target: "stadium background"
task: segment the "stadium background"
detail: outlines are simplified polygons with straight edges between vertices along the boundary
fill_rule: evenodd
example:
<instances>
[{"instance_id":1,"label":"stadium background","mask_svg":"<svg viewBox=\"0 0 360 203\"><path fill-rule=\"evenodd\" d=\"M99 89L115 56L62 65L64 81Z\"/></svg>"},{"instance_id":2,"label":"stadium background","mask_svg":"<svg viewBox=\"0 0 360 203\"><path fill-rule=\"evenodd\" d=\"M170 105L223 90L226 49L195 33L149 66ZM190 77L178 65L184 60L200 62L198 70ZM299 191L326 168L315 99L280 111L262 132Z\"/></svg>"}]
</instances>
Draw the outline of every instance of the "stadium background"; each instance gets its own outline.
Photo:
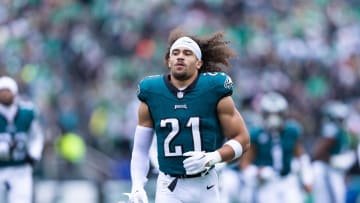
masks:
<instances>
[{"instance_id":1,"label":"stadium background","mask_svg":"<svg viewBox=\"0 0 360 203\"><path fill-rule=\"evenodd\" d=\"M331 99L341 99L353 107L353 116L348 125L352 133L359 134L360 90L360 13L359 0L315 0L311 1L291 0L170 0L4 0L0 0L0 75L10 75L19 81L21 96L33 100L39 109L46 136L46 144L42 161L35 168L35 203L62 202L98 202L111 203L126 199L121 192L129 192L129 164L133 132L136 121L135 110L137 102L136 95L136 83L143 77L150 74L158 74L164 71L163 56L169 31L177 26L181 26L192 33L202 35L216 31L224 31L239 56L232 61L233 66L229 71L236 85L234 97L240 109L245 108L244 102L262 92L271 89L280 91L289 98L291 114L303 124L307 143L306 147L310 150L319 132L322 104ZM359 184L354 173L349 179L349 192L354 192L355 184ZM154 183L152 178L148 186L151 190Z\"/></svg>"}]
</instances>

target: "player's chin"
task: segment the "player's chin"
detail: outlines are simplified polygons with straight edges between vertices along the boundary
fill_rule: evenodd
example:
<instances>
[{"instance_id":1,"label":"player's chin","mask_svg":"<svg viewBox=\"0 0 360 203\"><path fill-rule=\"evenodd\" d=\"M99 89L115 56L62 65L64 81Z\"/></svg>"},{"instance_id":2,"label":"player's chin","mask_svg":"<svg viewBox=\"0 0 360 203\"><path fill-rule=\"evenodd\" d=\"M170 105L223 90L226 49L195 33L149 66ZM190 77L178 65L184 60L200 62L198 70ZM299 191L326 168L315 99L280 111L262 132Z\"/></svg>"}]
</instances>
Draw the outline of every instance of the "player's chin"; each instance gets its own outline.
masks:
<instances>
[{"instance_id":1,"label":"player's chin","mask_svg":"<svg viewBox=\"0 0 360 203\"><path fill-rule=\"evenodd\" d=\"M184 65L175 65L173 69L175 73L181 74L185 74L186 68Z\"/></svg>"},{"instance_id":2,"label":"player's chin","mask_svg":"<svg viewBox=\"0 0 360 203\"><path fill-rule=\"evenodd\" d=\"M176 71L176 70L172 72L173 77L178 80L187 80L189 78L187 74L184 70L185 69L178 71Z\"/></svg>"}]
</instances>

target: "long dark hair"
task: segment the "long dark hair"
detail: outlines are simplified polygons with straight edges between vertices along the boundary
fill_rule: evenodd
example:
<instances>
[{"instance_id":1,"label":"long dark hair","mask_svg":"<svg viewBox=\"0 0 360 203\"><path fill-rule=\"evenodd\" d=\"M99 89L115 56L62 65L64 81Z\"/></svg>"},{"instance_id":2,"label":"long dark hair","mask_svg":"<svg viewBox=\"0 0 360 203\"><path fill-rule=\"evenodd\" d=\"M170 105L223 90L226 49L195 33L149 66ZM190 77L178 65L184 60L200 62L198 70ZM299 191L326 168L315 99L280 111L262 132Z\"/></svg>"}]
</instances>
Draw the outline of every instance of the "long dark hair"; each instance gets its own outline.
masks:
<instances>
[{"instance_id":1,"label":"long dark hair","mask_svg":"<svg viewBox=\"0 0 360 203\"><path fill-rule=\"evenodd\" d=\"M202 58L203 64L201 68L200 67L200 72L224 72L223 67L231 67L230 58L237 56L236 52L227 46L230 42L224 40L224 32L217 32L210 35L202 37L190 35L180 28L174 28L170 33L168 39L168 47L165 56L165 61L166 65L169 58L170 54L170 47L178 38L182 37L187 36L193 39L199 46L201 50L202 54Z\"/></svg>"}]
</instances>

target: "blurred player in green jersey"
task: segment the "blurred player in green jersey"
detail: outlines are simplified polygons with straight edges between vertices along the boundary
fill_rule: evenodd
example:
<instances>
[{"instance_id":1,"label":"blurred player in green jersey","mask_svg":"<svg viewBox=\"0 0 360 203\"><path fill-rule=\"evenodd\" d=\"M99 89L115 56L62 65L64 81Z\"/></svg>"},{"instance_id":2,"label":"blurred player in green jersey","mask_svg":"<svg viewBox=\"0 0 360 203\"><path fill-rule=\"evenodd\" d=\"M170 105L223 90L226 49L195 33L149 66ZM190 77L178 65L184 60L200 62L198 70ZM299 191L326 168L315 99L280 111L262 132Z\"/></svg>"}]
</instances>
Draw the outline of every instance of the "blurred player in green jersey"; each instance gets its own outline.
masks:
<instances>
[{"instance_id":1,"label":"blurred player in green jersey","mask_svg":"<svg viewBox=\"0 0 360 203\"><path fill-rule=\"evenodd\" d=\"M321 134L319 139L314 146L314 150L313 154L315 179L314 190L313 195L314 203L326 202L339 203L344 203L346 199L346 192L345 175L356 162L356 151L357 143L353 142L352 135L349 134L345 126L345 122L349 113L349 106L341 101L335 100L337 101L329 101L324 107Z\"/></svg>"},{"instance_id":2,"label":"blurred player in green jersey","mask_svg":"<svg viewBox=\"0 0 360 203\"><path fill-rule=\"evenodd\" d=\"M299 123L294 120L287 117L288 103L284 96L276 92L269 92L262 95L259 103L260 113L263 119L262 123L249 129L252 144L250 149L239 162L238 170L224 170L222 176L223 185L222 190L224 197L224 203L233 202L250 203L254 202L261 203L303 203L305 197L303 191L311 192L312 188L313 177L310 159L306 153L301 140L302 131Z\"/></svg>"},{"instance_id":3,"label":"blurred player in green jersey","mask_svg":"<svg viewBox=\"0 0 360 203\"><path fill-rule=\"evenodd\" d=\"M0 184L6 188L7 197L8 203L32 203L33 186L32 183L32 167L34 163L40 160L43 147L43 134L37 118L37 114L32 103L28 102L20 101L18 97L18 86L14 79L4 76L0 78Z\"/></svg>"}]
</instances>

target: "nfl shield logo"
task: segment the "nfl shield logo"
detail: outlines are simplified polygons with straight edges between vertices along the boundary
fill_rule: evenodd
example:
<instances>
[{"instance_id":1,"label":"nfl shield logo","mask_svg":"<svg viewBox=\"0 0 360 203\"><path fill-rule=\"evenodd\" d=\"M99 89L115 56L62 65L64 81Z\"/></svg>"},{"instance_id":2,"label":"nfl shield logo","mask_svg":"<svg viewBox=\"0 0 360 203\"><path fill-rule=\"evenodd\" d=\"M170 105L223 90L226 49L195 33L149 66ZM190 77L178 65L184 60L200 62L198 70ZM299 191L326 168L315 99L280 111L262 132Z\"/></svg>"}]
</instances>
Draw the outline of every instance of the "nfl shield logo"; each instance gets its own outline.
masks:
<instances>
[{"instance_id":1,"label":"nfl shield logo","mask_svg":"<svg viewBox=\"0 0 360 203\"><path fill-rule=\"evenodd\" d=\"M184 95L184 93L180 91L178 92L177 93L177 98L182 99Z\"/></svg>"}]
</instances>

